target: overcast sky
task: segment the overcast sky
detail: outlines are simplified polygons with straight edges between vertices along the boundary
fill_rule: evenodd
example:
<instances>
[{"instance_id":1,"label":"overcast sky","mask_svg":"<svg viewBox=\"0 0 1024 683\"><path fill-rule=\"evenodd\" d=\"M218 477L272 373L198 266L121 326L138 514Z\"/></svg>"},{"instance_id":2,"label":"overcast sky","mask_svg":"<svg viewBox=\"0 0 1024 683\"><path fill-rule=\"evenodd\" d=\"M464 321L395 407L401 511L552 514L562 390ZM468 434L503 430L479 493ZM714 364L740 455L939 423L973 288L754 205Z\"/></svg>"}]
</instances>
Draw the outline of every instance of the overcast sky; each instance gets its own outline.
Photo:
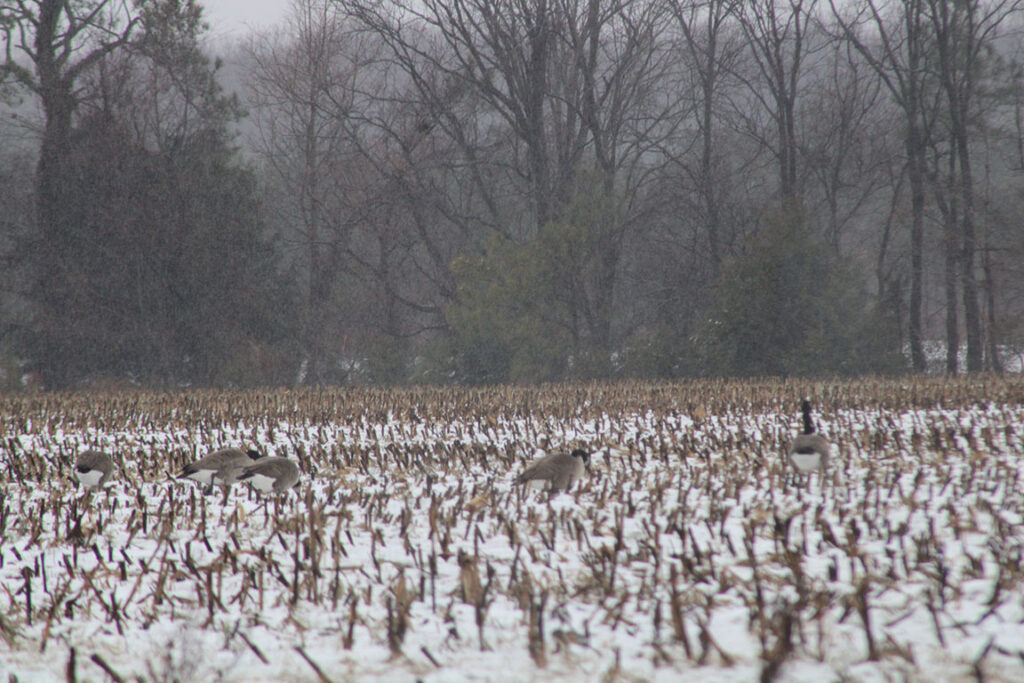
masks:
<instances>
[{"instance_id":1,"label":"overcast sky","mask_svg":"<svg viewBox=\"0 0 1024 683\"><path fill-rule=\"evenodd\" d=\"M286 13L291 0L200 0L200 4L205 8L204 15L211 27L211 31L214 35L229 37L240 37L252 29L264 28L282 20Z\"/></svg>"}]
</instances>

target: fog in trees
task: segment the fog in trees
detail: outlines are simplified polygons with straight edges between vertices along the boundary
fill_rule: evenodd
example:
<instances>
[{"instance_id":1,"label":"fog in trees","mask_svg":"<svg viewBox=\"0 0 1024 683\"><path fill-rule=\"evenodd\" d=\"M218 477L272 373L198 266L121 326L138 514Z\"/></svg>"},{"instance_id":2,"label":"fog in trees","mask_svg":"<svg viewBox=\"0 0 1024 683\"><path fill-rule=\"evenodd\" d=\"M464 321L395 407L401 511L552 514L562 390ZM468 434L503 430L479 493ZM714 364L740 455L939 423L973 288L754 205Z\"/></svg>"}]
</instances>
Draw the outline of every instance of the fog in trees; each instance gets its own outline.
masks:
<instances>
[{"instance_id":1,"label":"fog in trees","mask_svg":"<svg viewBox=\"0 0 1024 683\"><path fill-rule=\"evenodd\" d=\"M1024 232L1020 227L1024 129L1021 3L1011 0L872 0L866 3L778 0L294 0L281 24L228 43L209 37L201 3L161 0L134 3L37 0L0 8L0 157L1 355L4 386L78 387L113 382L167 387L216 384L477 383L766 374L799 375L1005 370L1024 350Z\"/></svg>"}]
</instances>

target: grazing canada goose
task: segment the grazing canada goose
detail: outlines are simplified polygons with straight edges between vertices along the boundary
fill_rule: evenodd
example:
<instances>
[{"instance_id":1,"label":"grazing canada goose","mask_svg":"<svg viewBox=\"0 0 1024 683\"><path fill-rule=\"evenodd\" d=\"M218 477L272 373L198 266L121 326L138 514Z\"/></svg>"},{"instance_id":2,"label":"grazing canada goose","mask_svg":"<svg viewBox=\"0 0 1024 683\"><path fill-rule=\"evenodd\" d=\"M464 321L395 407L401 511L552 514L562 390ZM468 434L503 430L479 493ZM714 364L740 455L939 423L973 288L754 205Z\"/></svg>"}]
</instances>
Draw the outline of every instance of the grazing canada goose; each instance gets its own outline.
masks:
<instances>
[{"instance_id":1,"label":"grazing canada goose","mask_svg":"<svg viewBox=\"0 0 1024 683\"><path fill-rule=\"evenodd\" d=\"M242 473L238 476L238 480L247 480L258 490L264 493L274 492L279 493L286 491L298 483L299 475L299 470L295 462L287 458L281 457L265 457L243 468Z\"/></svg>"},{"instance_id":2,"label":"grazing canada goose","mask_svg":"<svg viewBox=\"0 0 1024 683\"><path fill-rule=\"evenodd\" d=\"M243 451L237 448L224 448L209 454L197 461L185 465L178 477L180 479L190 479L207 487L207 492L211 492L214 483L228 488L236 481L244 468L263 456L256 450Z\"/></svg>"},{"instance_id":3,"label":"grazing canada goose","mask_svg":"<svg viewBox=\"0 0 1024 683\"><path fill-rule=\"evenodd\" d=\"M538 459L531 464L516 480L518 484L524 484L535 483L554 491L567 490L582 476L589 461L589 452L577 449L568 454L563 452L551 454Z\"/></svg>"},{"instance_id":4,"label":"grazing canada goose","mask_svg":"<svg viewBox=\"0 0 1024 683\"><path fill-rule=\"evenodd\" d=\"M86 489L101 488L111 477L114 467L111 457L106 453L94 450L87 450L79 455L77 460L74 474L77 479Z\"/></svg>"},{"instance_id":5,"label":"grazing canada goose","mask_svg":"<svg viewBox=\"0 0 1024 683\"><path fill-rule=\"evenodd\" d=\"M811 406L809 401L805 399L802 403L803 423L803 433L797 436L792 443L788 456L790 462L798 472L806 473L824 469L827 464L830 448L829 442L820 434L815 432L814 424L811 415Z\"/></svg>"}]
</instances>

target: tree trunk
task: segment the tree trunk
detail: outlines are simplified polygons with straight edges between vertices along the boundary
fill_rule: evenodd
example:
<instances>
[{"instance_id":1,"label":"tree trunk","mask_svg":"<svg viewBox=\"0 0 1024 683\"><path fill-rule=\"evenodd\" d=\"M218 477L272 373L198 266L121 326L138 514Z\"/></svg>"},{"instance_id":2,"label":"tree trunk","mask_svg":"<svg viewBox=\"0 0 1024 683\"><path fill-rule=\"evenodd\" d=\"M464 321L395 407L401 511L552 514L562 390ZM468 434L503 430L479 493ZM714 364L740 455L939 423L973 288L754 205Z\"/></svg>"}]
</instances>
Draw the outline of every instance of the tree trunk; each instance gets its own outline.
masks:
<instances>
[{"instance_id":1,"label":"tree trunk","mask_svg":"<svg viewBox=\"0 0 1024 683\"><path fill-rule=\"evenodd\" d=\"M955 130L960 166L961 199L963 203L961 265L962 291L967 344L967 372L981 372L983 368L983 347L977 282L975 276L975 263L976 241L974 218L974 195L973 180L970 162L966 123L961 119L957 123Z\"/></svg>"},{"instance_id":2,"label":"tree trunk","mask_svg":"<svg viewBox=\"0 0 1024 683\"><path fill-rule=\"evenodd\" d=\"M602 246L598 259L597 277L595 282L594 295L596 318L594 327L591 331L593 346L596 352L600 354L603 362L610 358L612 341L611 336L614 295L621 253L622 240L620 235L621 229L618 215L606 216L600 228L602 235L600 242ZM614 184L611 175L606 171L603 185L606 197L614 196Z\"/></svg>"},{"instance_id":3,"label":"tree trunk","mask_svg":"<svg viewBox=\"0 0 1024 683\"><path fill-rule=\"evenodd\" d=\"M984 289L987 312L987 322L988 336L987 340L989 361L987 369L999 373L1003 373L1003 368L999 353L996 313L996 305L994 273L990 250L986 237L986 242L982 258L983 268L985 279Z\"/></svg>"},{"instance_id":4,"label":"tree trunk","mask_svg":"<svg viewBox=\"0 0 1024 683\"><path fill-rule=\"evenodd\" d=\"M317 136L317 124L318 114L316 102L317 93L310 91L303 149L304 172L300 187L300 205L306 230L309 265L309 275L307 307L305 318L305 340L306 352L309 362L307 381L315 385L323 382L325 370L321 339L324 332L323 323L323 312L328 303L330 285L324 264L323 243L327 237L321 235L322 210L318 182L320 163ZM317 88L315 83L310 90Z\"/></svg>"},{"instance_id":5,"label":"tree trunk","mask_svg":"<svg viewBox=\"0 0 1024 683\"><path fill-rule=\"evenodd\" d=\"M946 324L946 373L953 375L958 374L959 330L958 302L957 291L957 267L959 256L956 237L953 225L948 223L956 218L949 216L945 228L945 264L944 273Z\"/></svg>"},{"instance_id":6,"label":"tree trunk","mask_svg":"<svg viewBox=\"0 0 1024 683\"><path fill-rule=\"evenodd\" d=\"M946 374L956 375L959 370L958 362L960 341L959 336L959 304L957 286L960 253L958 233L959 205L957 198L955 153L949 156L949 174L947 180L936 177L936 192L946 195L937 199L943 214L944 236L943 246L945 254L944 271L946 331Z\"/></svg>"},{"instance_id":7,"label":"tree trunk","mask_svg":"<svg viewBox=\"0 0 1024 683\"><path fill-rule=\"evenodd\" d=\"M549 170L549 156L544 123L544 99L547 92L547 78L549 43L548 9L545 2L540 2L536 8L535 21L529 36L529 57L527 67L527 89L523 103L526 129L524 133L528 147L530 176L535 213L535 227L537 231L556 217L553 213L554 201Z\"/></svg>"},{"instance_id":8,"label":"tree trunk","mask_svg":"<svg viewBox=\"0 0 1024 683\"><path fill-rule=\"evenodd\" d=\"M717 32L709 28L708 62L701 82L702 90L702 118L701 183L705 206L711 265L711 279L717 279L721 267L720 226L719 210L713 177L713 160L712 153L714 141L713 129L714 115L713 109L717 70L717 56L716 52ZM709 16L709 25L713 19Z\"/></svg>"},{"instance_id":9,"label":"tree trunk","mask_svg":"<svg viewBox=\"0 0 1024 683\"><path fill-rule=\"evenodd\" d=\"M38 90L45 118L45 122L37 168L36 190L37 219L44 242L55 238L60 224L62 179L64 168L63 161L69 156L72 119L76 103L71 89L72 83L62 77L61 65L57 56L58 26L63 6L60 2L44 2L41 6L35 43Z\"/></svg>"},{"instance_id":10,"label":"tree trunk","mask_svg":"<svg viewBox=\"0 0 1024 683\"><path fill-rule=\"evenodd\" d=\"M912 366L915 372L925 372L926 364L923 349L922 311L923 307L923 234L925 195L924 148L916 121L908 121L906 140L909 167L908 172L911 189L911 274L908 329Z\"/></svg>"}]
</instances>

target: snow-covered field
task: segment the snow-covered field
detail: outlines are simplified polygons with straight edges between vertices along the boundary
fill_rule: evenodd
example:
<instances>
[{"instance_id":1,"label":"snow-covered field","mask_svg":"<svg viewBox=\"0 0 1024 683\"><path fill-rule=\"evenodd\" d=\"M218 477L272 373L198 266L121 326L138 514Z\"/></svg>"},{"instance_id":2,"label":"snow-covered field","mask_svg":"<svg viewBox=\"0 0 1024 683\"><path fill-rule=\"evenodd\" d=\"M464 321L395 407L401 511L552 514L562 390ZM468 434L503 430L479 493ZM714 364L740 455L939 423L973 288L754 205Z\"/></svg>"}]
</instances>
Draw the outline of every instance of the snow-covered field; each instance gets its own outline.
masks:
<instances>
[{"instance_id":1,"label":"snow-covered field","mask_svg":"<svg viewBox=\"0 0 1024 683\"><path fill-rule=\"evenodd\" d=\"M1024 380L991 378L819 383L778 382L551 386L537 389L448 389L87 395L0 398L0 680L327 680L522 681L669 680L744 681L1024 680L1024 460ZM171 480L183 463L221 446L255 447L299 460L304 473L300 486L285 496L261 499L244 484L206 497L193 483ZM518 488L512 480L544 443L552 449L580 446L593 451L592 472L583 484L560 496ZM782 462L785 445L799 429L799 398L806 393L815 403L820 430L833 441L833 463L823 480L793 481ZM70 481L70 461L87 446L113 453L120 467L116 483L87 498Z\"/></svg>"}]
</instances>

